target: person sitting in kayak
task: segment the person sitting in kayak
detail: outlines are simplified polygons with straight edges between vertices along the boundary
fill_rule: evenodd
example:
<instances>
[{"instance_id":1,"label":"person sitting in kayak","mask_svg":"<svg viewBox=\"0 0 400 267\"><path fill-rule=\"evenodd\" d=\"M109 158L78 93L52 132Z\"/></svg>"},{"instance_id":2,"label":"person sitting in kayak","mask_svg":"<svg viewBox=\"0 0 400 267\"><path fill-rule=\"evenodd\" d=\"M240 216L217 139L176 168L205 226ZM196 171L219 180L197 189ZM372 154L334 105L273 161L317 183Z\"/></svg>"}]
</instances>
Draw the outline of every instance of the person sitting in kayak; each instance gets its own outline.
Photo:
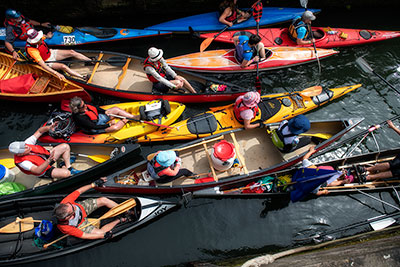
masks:
<instances>
[{"instance_id":1,"label":"person sitting in kayak","mask_svg":"<svg viewBox=\"0 0 400 267\"><path fill-rule=\"evenodd\" d=\"M313 37L318 39L322 37L322 36L319 32L315 31L313 31L311 35L310 31L311 27L311 22L316 19L315 15L310 11L305 11L300 18L299 16L294 19L292 23L289 27L289 37L299 45L304 45L311 44L316 41Z\"/></svg>"},{"instance_id":2,"label":"person sitting in kayak","mask_svg":"<svg viewBox=\"0 0 400 267\"><path fill-rule=\"evenodd\" d=\"M14 47L14 43L17 39L24 41L28 39L27 32L30 29L34 29L35 26L50 28L51 26L50 22L40 23L31 19L26 18L19 12L15 10L11 9L7 9L5 13L5 19L4 23L6 36L5 39L5 46L12 55L14 59L18 59L20 57ZM47 38L51 38L52 35L49 32Z\"/></svg>"},{"instance_id":3,"label":"person sitting in kayak","mask_svg":"<svg viewBox=\"0 0 400 267\"><path fill-rule=\"evenodd\" d=\"M165 151L158 151L155 155L147 164L147 170L150 176L158 183L167 183L172 181L183 176L189 177L190 176L194 176L195 174L189 170L185 168L181 168L181 159L176 155L175 151L171 150L167 150Z\"/></svg>"},{"instance_id":4,"label":"person sitting in kayak","mask_svg":"<svg viewBox=\"0 0 400 267\"><path fill-rule=\"evenodd\" d=\"M70 156L70 146L64 143L56 146L49 151L45 148L36 144L40 136L50 130L51 128L57 126L54 124L40 127L35 133L24 141L18 141L12 142L9 146L9 151L14 154L14 160L16 165L23 173L37 176L40 178L60 179L69 177L80 172L80 171L71 167L71 162L75 161ZM64 159L64 166L60 168L51 166L60 158Z\"/></svg>"},{"instance_id":5,"label":"person sitting in kayak","mask_svg":"<svg viewBox=\"0 0 400 267\"><path fill-rule=\"evenodd\" d=\"M298 145L300 141L298 135L307 131L310 129L310 123L307 117L303 115L299 115L287 121L287 120L282 121L278 129L273 130L271 134L272 140L274 144L280 151L284 153L288 153L294 151ZM311 142L308 137L305 141Z\"/></svg>"},{"instance_id":6,"label":"person sitting in kayak","mask_svg":"<svg viewBox=\"0 0 400 267\"><path fill-rule=\"evenodd\" d=\"M73 50L65 50L49 49L45 41L46 37L44 36L42 31L37 31L34 29L29 29L27 32L28 37L25 49L27 56L49 72L55 74L61 80L65 80L65 76L55 70L59 70L64 71L73 76L83 79L87 79L88 76L85 77L75 71L71 69L66 65L62 63L58 63L53 61L65 60L64 59L72 57L84 61L91 61L91 59L82 54L77 52Z\"/></svg>"},{"instance_id":7,"label":"person sitting in kayak","mask_svg":"<svg viewBox=\"0 0 400 267\"><path fill-rule=\"evenodd\" d=\"M252 34L250 37L243 35L233 37L234 42L236 51L235 52L235 56L238 62L241 63L241 68L245 68L254 62L259 62L265 60L266 56L264 44L261 41L261 37L258 35Z\"/></svg>"},{"instance_id":8,"label":"person sitting in kayak","mask_svg":"<svg viewBox=\"0 0 400 267\"><path fill-rule=\"evenodd\" d=\"M235 117L238 121L244 125L245 129L264 128L265 124L261 121L251 125L251 121L256 117L259 112L258 104L260 101L260 94L257 92L248 92L244 95L240 96L235 100L234 109L234 113Z\"/></svg>"},{"instance_id":9,"label":"person sitting in kayak","mask_svg":"<svg viewBox=\"0 0 400 267\"><path fill-rule=\"evenodd\" d=\"M237 0L225 0L220 4L219 8L221 14L218 21L230 27L235 23L240 23L244 21L245 21L251 17L251 14L247 12L241 11L237 6Z\"/></svg>"},{"instance_id":10,"label":"person sitting in kayak","mask_svg":"<svg viewBox=\"0 0 400 267\"><path fill-rule=\"evenodd\" d=\"M70 101L69 106L73 115L73 118L75 122L77 127L82 129L85 132L91 134L98 134L108 132L113 132L119 130L131 119L136 120L140 120L140 116L132 114L118 107L112 107L106 110L87 104L79 97L75 96ZM124 118L115 123L113 120L113 115L123 116Z\"/></svg>"},{"instance_id":11,"label":"person sitting in kayak","mask_svg":"<svg viewBox=\"0 0 400 267\"><path fill-rule=\"evenodd\" d=\"M152 47L148 51L148 56L144 62L144 70L148 78L153 84L153 90L156 93L166 93L170 90L178 90L184 87L191 93L196 94L196 92L189 82L183 77L176 74L167 63L163 57L163 50Z\"/></svg>"},{"instance_id":12,"label":"person sitting in kayak","mask_svg":"<svg viewBox=\"0 0 400 267\"><path fill-rule=\"evenodd\" d=\"M57 228L64 234L68 234L68 235L83 239L95 239L112 238L112 230L117 224L132 220L132 211L129 211L118 218L106 224L99 229L92 225L79 229L78 228L88 224L87 216L99 208L104 206L110 209L117 206L118 204L112 200L106 197L94 198L89 198L82 201L76 201L79 196L90 189L101 185L101 181L96 181L96 182L79 188L64 198L55 208L53 213L57 219ZM103 177L103 182L106 180Z\"/></svg>"}]
</instances>

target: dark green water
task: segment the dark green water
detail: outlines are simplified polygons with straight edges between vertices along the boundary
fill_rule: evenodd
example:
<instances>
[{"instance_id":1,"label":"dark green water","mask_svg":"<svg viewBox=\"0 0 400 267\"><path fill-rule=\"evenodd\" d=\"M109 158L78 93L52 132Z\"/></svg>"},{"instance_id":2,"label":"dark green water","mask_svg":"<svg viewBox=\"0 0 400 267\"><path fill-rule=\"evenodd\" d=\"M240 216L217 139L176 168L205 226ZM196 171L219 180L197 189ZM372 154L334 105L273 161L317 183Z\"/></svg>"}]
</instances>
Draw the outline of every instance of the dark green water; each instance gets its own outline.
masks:
<instances>
[{"instance_id":1,"label":"dark green water","mask_svg":"<svg viewBox=\"0 0 400 267\"><path fill-rule=\"evenodd\" d=\"M268 253L278 248L289 248L299 244L299 240L321 231L328 231L370 218L394 210L384 207L374 200L358 195L353 196L325 197L304 202L280 206L262 199L194 199L187 208L181 208L147 226L102 246L67 256L34 264L36 266L147 266L184 265L189 262L211 261L251 254ZM400 38L378 43L341 49L339 54L321 61L322 75L318 75L318 67L316 63L276 71L260 73L264 93L271 93L298 90L319 84L325 88L332 88L361 83L362 87L334 102L306 115L311 119L328 119L350 117L365 117L364 122L350 134L366 129L370 126L399 114L399 96L392 90L372 74L365 74L355 64L356 58L362 56L369 62L372 68L399 89L400 74L397 70L400 65ZM46 113L49 109L48 104L25 104L1 101L0 114L0 145L7 145L12 141L26 138L36 130L47 117ZM349 28L400 30L400 23L394 10L324 10L313 25ZM198 51L201 40L197 40L185 35L175 35L171 37L153 38L87 47L145 56L149 46L156 46L163 49L166 58L186 53ZM386 128L381 128L374 133L381 149L399 146L399 136ZM219 78L247 86L254 83L255 74L217 75ZM115 103L123 100L93 94L95 104ZM370 136L354 153L377 149L373 140ZM104 25L134 28L137 24L133 21L117 22L106 21ZM351 234L368 230L368 225L356 229L338 234L338 236ZM392 203L396 202L392 194L384 193L378 196ZM188 107L191 113L204 109L205 103ZM343 148L321 158L330 158L341 156L344 150ZM227 46L214 42L210 49ZM396 125L400 126L400 121L395 121Z\"/></svg>"}]
</instances>

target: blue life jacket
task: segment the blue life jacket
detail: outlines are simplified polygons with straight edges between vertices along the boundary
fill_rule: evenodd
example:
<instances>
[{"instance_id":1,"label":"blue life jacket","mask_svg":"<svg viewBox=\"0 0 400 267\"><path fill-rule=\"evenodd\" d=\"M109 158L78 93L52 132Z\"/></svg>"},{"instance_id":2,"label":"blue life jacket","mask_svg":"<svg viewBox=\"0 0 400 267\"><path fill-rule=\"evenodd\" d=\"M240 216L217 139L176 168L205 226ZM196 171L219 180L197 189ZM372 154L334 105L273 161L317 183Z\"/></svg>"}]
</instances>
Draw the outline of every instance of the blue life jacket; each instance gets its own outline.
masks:
<instances>
[{"instance_id":1,"label":"blue life jacket","mask_svg":"<svg viewBox=\"0 0 400 267\"><path fill-rule=\"evenodd\" d=\"M235 56L238 62L241 63L244 59L244 55L247 53L251 53L253 57L253 49L249 46L248 41L249 41L248 39L238 44L235 49Z\"/></svg>"}]
</instances>

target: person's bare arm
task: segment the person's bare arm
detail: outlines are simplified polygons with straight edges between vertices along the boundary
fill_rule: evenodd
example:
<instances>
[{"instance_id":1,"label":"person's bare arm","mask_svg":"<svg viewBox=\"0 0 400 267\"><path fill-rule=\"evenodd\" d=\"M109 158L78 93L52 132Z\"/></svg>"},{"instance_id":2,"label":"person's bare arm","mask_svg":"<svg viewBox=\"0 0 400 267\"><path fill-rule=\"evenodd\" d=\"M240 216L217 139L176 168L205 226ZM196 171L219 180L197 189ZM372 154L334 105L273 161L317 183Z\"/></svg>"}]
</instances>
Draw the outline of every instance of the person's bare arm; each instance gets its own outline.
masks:
<instances>
[{"instance_id":1,"label":"person's bare arm","mask_svg":"<svg viewBox=\"0 0 400 267\"><path fill-rule=\"evenodd\" d=\"M400 129L395 126L391 120L388 120L387 123L389 127L393 129L396 133L400 135Z\"/></svg>"}]
</instances>

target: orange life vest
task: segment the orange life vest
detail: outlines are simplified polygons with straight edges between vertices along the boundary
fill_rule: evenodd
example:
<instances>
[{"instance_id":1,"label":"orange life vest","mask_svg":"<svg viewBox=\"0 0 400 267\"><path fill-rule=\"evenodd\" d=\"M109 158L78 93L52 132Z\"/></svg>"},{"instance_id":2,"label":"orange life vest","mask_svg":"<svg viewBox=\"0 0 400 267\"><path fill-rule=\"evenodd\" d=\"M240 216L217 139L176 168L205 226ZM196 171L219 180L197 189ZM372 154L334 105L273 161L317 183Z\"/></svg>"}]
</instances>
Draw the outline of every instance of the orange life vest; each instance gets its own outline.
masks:
<instances>
[{"instance_id":1,"label":"orange life vest","mask_svg":"<svg viewBox=\"0 0 400 267\"><path fill-rule=\"evenodd\" d=\"M253 118L255 118L258 114L259 110L258 106L253 107L251 108L244 105L243 100L243 96L241 96L235 101L234 108L234 114L236 119L241 123L245 122L244 121L241 117L240 114L242 111L250 109L253 111Z\"/></svg>"},{"instance_id":2,"label":"orange life vest","mask_svg":"<svg viewBox=\"0 0 400 267\"><path fill-rule=\"evenodd\" d=\"M21 40L26 40L28 39L27 32L29 29L33 29L33 25L30 23L26 21L25 17L21 15L22 20L19 22L12 22L11 20L7 19L5 19L4 24L6 28L8 25L12 26L13 30L14 31L12 31L15 37ZM17 28L21 29L22 32L20 34L15 31L15 28Z\"/></svg>"},{"instance_id":3,"label":"orange life vest","mask_svg":"<svg viewBox=\"0 0 400 267\"><path fill-rule=\"evenodd\" d=\"M42 173L38 175L24 169L19 166L18 164L24 161L29 161L33 163L34 165L39 166L45 161L46 156L48 156L51 154L44 147L37 145L31 145L27 144L31 149L31 150L30 154L22 156L14 155L14 160L17 167L24 173L29 175L33 175L40 176L44 173L49 169L52 167L50 165L46 167L46 168Z\"/></svg>"},{"instance_id":4,"label":"orange life vest","mask_svg":"<svg viewBox=\"0 0 400 267\"><path fill-rule=\"evenodd\" d=\"M50 50L44 41L43 39L40 43L36 44L31 44L27 42L25 47L26 53L32 60L33 58L29 53L31 49L35 49L39 50L41 58L45 61L51 56L51 54Z\"/></svg>"},{"instance_id":5,"label":"orange life vest","mask_svg":"<svg viewBox=\"0 0 400 267\"><path fill-rule=\"evenodd\" d=\"M97 108L91 105L86 104L87 108L86 112L85 110L85 115L87 115L90 119L91 120L97 122L97 121L99 117L98 113Z\"/></svg>"},{"instance_id":6,"label":"orange life vest","mask_svg":"<svg viewBox=\"0 0 400 267\"><path fill-rule=\"evenodd\" d=\"M143 65L144 65L144 69L148 66L149 66L155 69L158 74L163 77L167 76L166 75L166 73L160 61L155 62L151 62L149 59L149 57L147 57L144 62ZM151 82L155 83L159 82L158 80L154 78L151 74L147 74L146 72L146 74L148 78Z\"/></svg>"},{"instance_id":7,"label":"orange life vest","mask_svg":"<svg viewBox=\"0 0 400 267\"><path fill-rule=\"evenodd\" d=\"M289 37L294 41L298 40L297 39L297 29L299 29L301 27L305 27L307 31L303 39L306 40L309 38L310 34L309 29L305 23L300 18L298 19L293 21L291 25L290 25L288 30L289 32Z\"/></svg>"}]
</instances>

